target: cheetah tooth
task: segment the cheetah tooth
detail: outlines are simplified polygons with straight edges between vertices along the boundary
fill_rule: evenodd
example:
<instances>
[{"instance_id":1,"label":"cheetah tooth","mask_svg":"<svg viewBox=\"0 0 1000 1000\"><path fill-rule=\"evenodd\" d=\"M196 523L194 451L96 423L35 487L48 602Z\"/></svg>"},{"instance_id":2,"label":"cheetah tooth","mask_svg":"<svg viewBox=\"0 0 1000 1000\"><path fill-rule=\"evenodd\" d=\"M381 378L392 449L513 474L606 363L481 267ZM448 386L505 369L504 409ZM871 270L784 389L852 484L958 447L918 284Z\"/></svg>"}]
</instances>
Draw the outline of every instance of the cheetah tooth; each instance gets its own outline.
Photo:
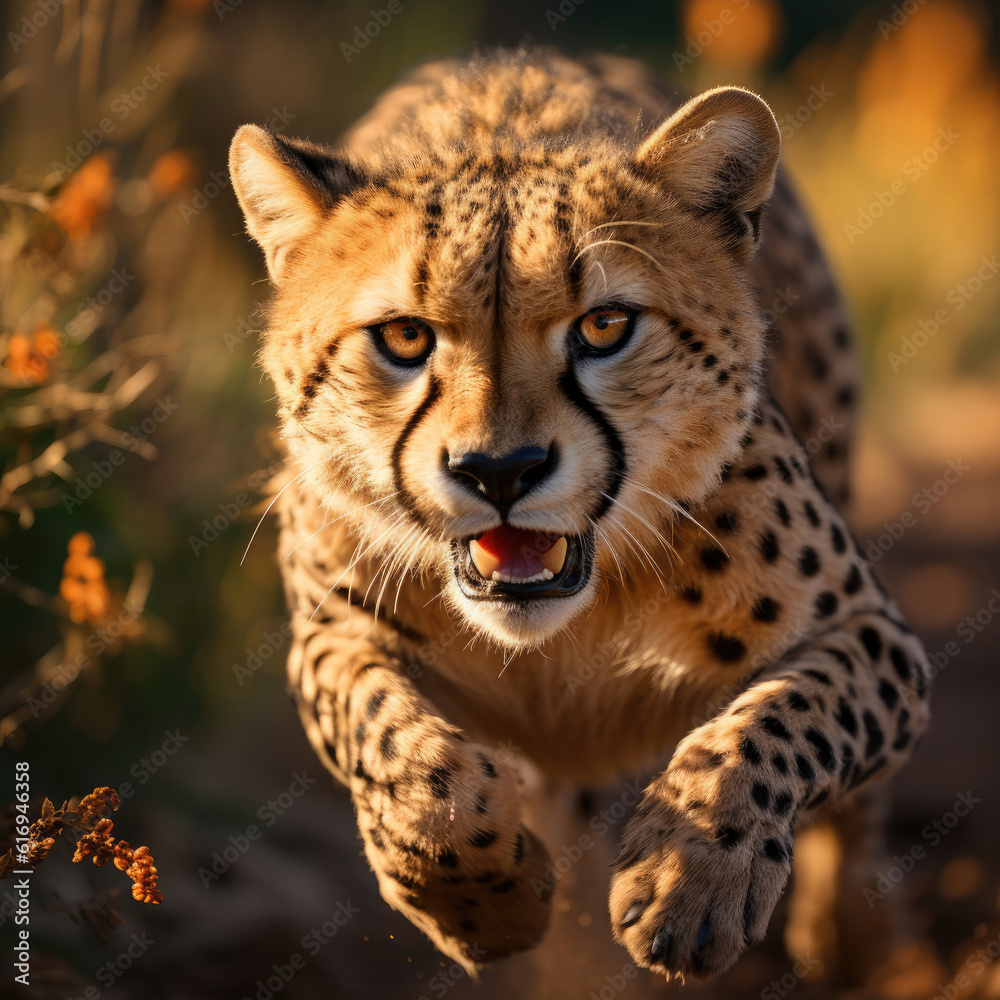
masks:
<instances>
[{"instance_id":1,"label":"cheetah tooth","mask_svg":"<svg viewBox=\"0 0 1000 1000\"><path fill-rule=\"evenodd\" d=\"M489 553L473 538L469 543L469 550L472 561L480 575L488 580L493 578L501 561Z\"/></svg>"},{"instance_id":2,"label":"cheetah tooth","mask_svg":"<svg viewBox=\"0 0 1000 1000\"><path fill-rule=\"evenodd\" d=\"M561 572L564 566L568 547L568 543L565 536L561 536L553 545L550 549L538 556L543 566L554 576Z\"/></svg>"}]
</instances>

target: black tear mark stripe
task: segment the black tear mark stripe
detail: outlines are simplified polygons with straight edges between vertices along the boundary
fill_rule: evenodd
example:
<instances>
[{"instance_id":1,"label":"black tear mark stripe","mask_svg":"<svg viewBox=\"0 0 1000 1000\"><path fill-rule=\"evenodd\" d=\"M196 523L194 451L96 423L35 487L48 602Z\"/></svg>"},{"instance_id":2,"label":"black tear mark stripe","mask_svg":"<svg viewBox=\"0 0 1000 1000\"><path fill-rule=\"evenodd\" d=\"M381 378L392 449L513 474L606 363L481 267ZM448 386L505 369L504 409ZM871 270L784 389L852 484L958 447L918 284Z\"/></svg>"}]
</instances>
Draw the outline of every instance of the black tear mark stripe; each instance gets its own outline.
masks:
<instances>
[{"instance_id":1,"label":"black tear mark stripe","mask_svg":"<svg viewBox=\"0 0 1000 1000\"><path fill-rule=\"evenodd\" d=\"M612 463L609 482L604 490L594 516L598 518L604 515L619 492L628 469L623 441L614 427L597 405L593 403L583 391L570 364L559 378L559 386L568 400L597 425L612 456Z\"/></svg>"},{"instance_id":2,"label":"black tear mark stripe","mask_svg":"<svg viewBox=\"0 0 1000 1000\"><path fill-rule=\"evenodd\" d=\"M440 397L441 393L440 384L434 374L430 373L427 393L422 401L410 417L401 433L393 446L391 462L394 487L398 495L398 501L420 526L424 526L424 519L418 507L416 499L406 487L403 478L401 464L402 454L407 441L417 427Z\"/></svg>"}]
</instances>

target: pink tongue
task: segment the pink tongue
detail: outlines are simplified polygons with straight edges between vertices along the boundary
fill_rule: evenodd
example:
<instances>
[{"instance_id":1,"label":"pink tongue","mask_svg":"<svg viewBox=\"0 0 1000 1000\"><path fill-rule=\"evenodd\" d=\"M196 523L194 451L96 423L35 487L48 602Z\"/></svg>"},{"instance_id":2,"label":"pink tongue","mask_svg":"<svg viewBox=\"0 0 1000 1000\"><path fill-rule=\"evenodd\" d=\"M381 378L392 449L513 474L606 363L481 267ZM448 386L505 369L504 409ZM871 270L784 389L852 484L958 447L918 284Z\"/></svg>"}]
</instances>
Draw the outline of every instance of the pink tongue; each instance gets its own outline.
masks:
<instances>
[{"instance_id":1,"label":"pink tongue","mask_svg":"<svg viewBox=\"0 0 1000 1000\"><path fill-rule=\"evenodd\" d=\"M503 525L486 533L476 540L484 550L499 561L497 572L515 579L528 579L541 573L545 568L539 558L539 554L548 551L555 542L547 533L515 528L508 525Z\"/></svg>"}]
</instances>

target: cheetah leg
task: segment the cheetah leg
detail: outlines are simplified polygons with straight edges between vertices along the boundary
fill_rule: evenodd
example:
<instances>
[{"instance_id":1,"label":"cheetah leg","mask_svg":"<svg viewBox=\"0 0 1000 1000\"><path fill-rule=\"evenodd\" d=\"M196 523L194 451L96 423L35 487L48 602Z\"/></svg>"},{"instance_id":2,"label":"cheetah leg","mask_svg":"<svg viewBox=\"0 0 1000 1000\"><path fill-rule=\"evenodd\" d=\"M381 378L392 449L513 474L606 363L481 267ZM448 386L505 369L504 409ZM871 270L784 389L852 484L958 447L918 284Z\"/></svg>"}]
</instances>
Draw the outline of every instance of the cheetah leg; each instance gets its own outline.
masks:
<instances>
[{"instance_id":1,"label":"cheetah leg","mask_svg":"<svg viewBox=\"0 0 1000 1000\"><path fill-rule=\"evenodd\" d=\"M806 970L804 978L853 985L861 984L890 955L897 924L894 897L874 901L874 906L866 902L865 888L871 889L878 871L889 867L884 845L886 798L861 790L796 836L795 877L785 934L787 952Z\"/></svg>"},{"instance_id":2,"label":"cheetah leg","mask_svg":"<svg viewBox=\"0 0 1000 1000\"><path fill-rule=\"evenodd\" d=\"M543 846L522 823L521 785L515 768L501 752L473 742L434 710L392 659L368 641L320 636L306 630L291 652L289 668L302 720L315 750L334 775L350 789L367 858L375 872L383 898L425 932L442 952L462 964L472 975L480 963L534 946L545 934L549 919L551 889L544 874L548 856Z\"/></svg>"},{"instance_id":3,"label":"cheetah leg","mask_svg":"<svg viewBox=\"0 0 1000 1000\"><path fill-rule=\"evenodd\" d=\"M726 970L748 945L761 939L790 871L794 829L824 803L832 806L875 777L884 778L903 764L927 722L926 665L922 647L907 629L881 613L860 614L798 649L766 671L719 716L693 731L680 743L666 770L647 787L642 803L626 829L612 880L610 903L613 929L636 963L667 974L711 975Z\"/></svg>"}]
</instances>

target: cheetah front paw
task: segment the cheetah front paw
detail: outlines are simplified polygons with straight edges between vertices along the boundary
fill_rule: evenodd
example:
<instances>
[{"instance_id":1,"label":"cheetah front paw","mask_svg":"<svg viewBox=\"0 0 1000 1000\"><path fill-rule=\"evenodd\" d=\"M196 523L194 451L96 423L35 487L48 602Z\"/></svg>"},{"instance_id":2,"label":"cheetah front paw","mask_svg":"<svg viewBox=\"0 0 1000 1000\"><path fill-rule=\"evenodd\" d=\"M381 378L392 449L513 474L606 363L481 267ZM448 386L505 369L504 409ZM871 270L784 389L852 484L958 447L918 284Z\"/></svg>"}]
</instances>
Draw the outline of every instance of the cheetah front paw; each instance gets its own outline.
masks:
<instances>
[{"instance_id":1,"label":"cheetah front paw","mask_svg":"<svg viewBox=\"0 0 1000 1000\"><path fill-rule=\"evenodd\" d=\"M384 899L426 933L440 950L462 964L471 974L480 963L533 947L543 938L549 924L552 889L545 872L549 858L542 843L521 822L521 793L515 769L485 748L451 739L427 768L413 765L398 769L395 780L385 784L369 779L354 792L361 832Z\"/></svg>"},{"instance_id":2,"label":"cheetah front paw","mask_svg":"<svg viewBox=\"0 0 1000 1000\"><path fill-rule=\"evenodd\" d=\"M611 883L610 908L615 938L627 948L636 964L667 975L711 976L727 970L749 945L763 938L772 911L788 879L792 849L792 829L785 823L756 823L741 827L734 819L718 824L711 821L712 808L697 801L683 810L658 796L654 785L626 829Z\"/></svg>"}]
</instances>

